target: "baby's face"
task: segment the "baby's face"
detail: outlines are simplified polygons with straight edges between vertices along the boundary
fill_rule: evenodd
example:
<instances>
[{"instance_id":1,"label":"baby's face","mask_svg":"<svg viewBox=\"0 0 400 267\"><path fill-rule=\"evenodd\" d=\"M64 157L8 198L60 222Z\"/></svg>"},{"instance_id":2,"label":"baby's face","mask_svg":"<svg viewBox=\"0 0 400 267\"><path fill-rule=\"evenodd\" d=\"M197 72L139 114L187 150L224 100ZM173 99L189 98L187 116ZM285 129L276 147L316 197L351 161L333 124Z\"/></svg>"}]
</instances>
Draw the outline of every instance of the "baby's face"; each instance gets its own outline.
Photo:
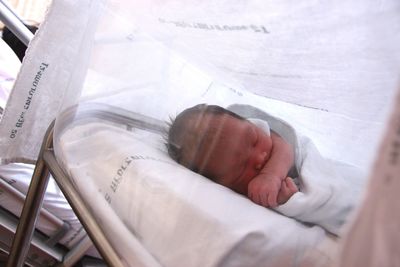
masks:
<instances>
[{"instance_id":1,"label":"baby's face","mask_svg":"<svg viewBox=\"0 0 400 267\"><path fill-rule=\"evenodd\" d=\"M219 133L209 138L204 146L205 149L199 154L198 159L204 163L203 173L214 178L216 182L228 187L241 194L247 195L247 187L249 183L254 177L258 175L270 157L272 148L272 142L271 137L255 125L248 121L239 119L228 115L213 115L216 117L208 121L208 123L216 123L215 127L220 127Z\"/></svg>"}]
</instances>

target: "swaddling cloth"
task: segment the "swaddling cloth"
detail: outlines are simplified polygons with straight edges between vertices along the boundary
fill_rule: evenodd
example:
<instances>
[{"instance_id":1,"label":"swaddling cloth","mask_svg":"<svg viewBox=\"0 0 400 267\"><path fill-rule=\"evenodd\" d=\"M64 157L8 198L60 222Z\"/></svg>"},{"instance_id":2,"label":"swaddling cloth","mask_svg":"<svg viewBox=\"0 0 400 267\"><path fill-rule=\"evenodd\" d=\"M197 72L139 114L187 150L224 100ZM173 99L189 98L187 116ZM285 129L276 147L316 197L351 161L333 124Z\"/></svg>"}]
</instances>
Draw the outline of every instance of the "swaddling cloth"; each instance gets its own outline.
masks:
<instances>
[{"instance_id":1,"label":"swaddling cloth","mask_svg":"<svg viewBox=\"0 0 400 267\"><path fill-rule=\"evenodd\" d=\"M261 129L267 120L270 128L277 133L294 147L295 153L295 166L298 173L300 185L300 192L296 193L284 204L274 209L285 216L291 217L303 222L319 225L333 234L340 235L342 227L347 221L349 213L358 205L363 185L363 175L361 171L355 167L325 158L321 155L312 141L307 137L298 132L288 123L261 110L248 105L233 105L228 109L246 118L258 118L257 124Z\"/></svg>"},{"instance_id":2,"label":"swaddling cloth","mask_svg":"<svg viewBox=\"0 0 400 267\"><path fill-rule=\"evenodd\" d=\"M304 222L317 224L323 227L327 230L339 236L341 227L345 223L349 212L356 203L355 192L354 190L349 191L352 187L349 182L345 183L345 178L350 173L340 173L338 164L322 157L309 138L298 136L299 144L298 151L300 152L297 156L295 167L289 172L288 176L292 177L299 189L286 203L276 208L277 211L287 216L292 217ZM254 119L248 119L250 121L270 135L270 125L266 120ZM295 172L296 167L299 171L299 175ZM305 188L302 188L304 184Z\"/></svg>"}]
</instances>

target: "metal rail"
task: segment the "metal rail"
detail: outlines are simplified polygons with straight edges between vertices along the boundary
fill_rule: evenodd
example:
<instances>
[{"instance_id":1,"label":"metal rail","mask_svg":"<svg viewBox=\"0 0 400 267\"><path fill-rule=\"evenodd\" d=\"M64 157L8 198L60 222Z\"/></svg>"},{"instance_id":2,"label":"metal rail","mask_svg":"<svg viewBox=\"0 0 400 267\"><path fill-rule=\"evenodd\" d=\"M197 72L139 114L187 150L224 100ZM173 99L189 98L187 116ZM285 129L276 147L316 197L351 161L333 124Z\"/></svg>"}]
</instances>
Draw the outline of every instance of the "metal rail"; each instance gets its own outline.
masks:
<instances>
[{"instance_id":1,"label":"metal rail","mask_svg":"<svg viewBox=\"0 0 400 267\"><path fill-rule=\"evenodd\" d=\"M119 257L111 245L107 242L103 232L100 229L96 221L91 215L90 210L86 207L78 194L74 189L72 184L67 177L59 165L55 158L53 150L53 139L54 121L47 130L32 178L20 219L12 245L6 267L23 267L28 252L38 214L41 207L47 184L49 179L50 169L57 183L69 202L71 206L86 229L90 229L89 235L96 245L104 260L111 266L124 267ZM78 260L72 255L68 255L67 261ZM87 248L87 242L83 242L85 248ZM64 263L60 266L65 266Z\"/></svg>"},{"instance_id":2,"label":"metal rail","mask_svg":"<svg viewBox=\"0 0 400 267\"><path fill-rule=\"evenodd\" d=\"M125 265L122 260L107 239L103 231L99 226L97 221L93 216L90 210L74 187L67 175L56 160L53 148L54 128L54 121L49 127L45 135L32 178L20 219L12 245L7 265L7 267L22 267L28 251L38 213L41 207L47 184L51 173L63 193L101 255L109 266L124 267ZM128 130L132 127L144 129L154 132L163 133L165 125L163 122L142 115L106 105L93 105L92 104L82 107L79 111L79 106L70 108L60 116L60 125L59 130L62 132L72 121L81 123L87 119L94 118L108 121L126 126ZM78 259L72 253L67 255L65 260L70 263ZM87 248L87 239L86 242L82 243L82 247ZM59 266L65 266L63 262Z\"/></svg>"},{"instance_id":3,"label":"metal rail","mask_svg":"<svg viewBox=\"0 0 400 267\"><path fill-rule=\"evenodd\" d=\"M0 21L1 21L9 28L11 32L15 34L17 38L23 42L27 47L29 43L32 40L33 36L32 32L26 27L22 21L14 11L11 6L4 1L0 0Z\"/></svg>"},{"instance_id":4,"label":"metal rail","mask_svg":"<svg viewBox=\"0 0 400 267\"><path fill-rule=\"evenodd\" d=\"M43 158L47 166L51 168L51 172L57 183L62 191L84 227L99 251L104 260L111 266L120 267L125 267L117 253L107 240L106 237L88 208L75 189L73 185L56 160L53 150L46 150L43 154Z\"/></svg>"},{"instance_id":5,"label":"metal rail","mask_svg":"<svg viewBox=\"0 0 400 267\"><path fill-rule=\"evenodd\" d=\"M50 173L49 170L45 164L42 156L44 151L45 150L52 147L52 141L54 122L53 122L46 132L45 140L42 145L39 156L32 178L21 214L20 219L13 241L7 264L6 267L20 267L24 266L24 262L29 249L36 221L41 207L48 182Z\"/></svg>"}]
</instances>

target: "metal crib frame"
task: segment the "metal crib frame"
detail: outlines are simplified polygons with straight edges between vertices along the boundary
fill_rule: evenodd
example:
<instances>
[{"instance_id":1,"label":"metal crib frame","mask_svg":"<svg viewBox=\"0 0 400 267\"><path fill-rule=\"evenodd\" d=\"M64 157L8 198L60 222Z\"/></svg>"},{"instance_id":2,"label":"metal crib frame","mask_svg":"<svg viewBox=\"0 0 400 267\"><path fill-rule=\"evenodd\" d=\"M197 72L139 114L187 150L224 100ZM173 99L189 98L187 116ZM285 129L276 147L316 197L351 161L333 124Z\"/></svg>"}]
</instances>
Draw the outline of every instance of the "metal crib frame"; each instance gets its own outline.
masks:
<instances>
[{"instance_id":1,"label":"metal crib frame","mask_svg":"<svg viewBox=\"0 0 400 267\"><path fill-rule=\"evenodd\" d=\"M98 225L96 220L91 213L89 208L83 201L66 174L58 163L56 159L53 147L53 143L54 121L49 127L45 135L32 178L13 243L6 267L23 266L29 247L33 231L49 178L49 174L51 173L82 224L93 242L103 258L109 266L121 267L125 266L115 250L108 241L103 231ZM94 109L98 118L126 126L128 131L134 127L159 133L163 133L165 125L161 122L157 120L114 107L110 107L99 109L92 105L88 111L87 109L81 119L90 118L93 114ZM87 243L83 243L66 255L64 261L59 266L70 266L70 262L76 262L76 252L81 250ZM73 119L76 112L77 107L73 107L65 112L60 118L65 125Z\"/></svg>"}]
</instances>

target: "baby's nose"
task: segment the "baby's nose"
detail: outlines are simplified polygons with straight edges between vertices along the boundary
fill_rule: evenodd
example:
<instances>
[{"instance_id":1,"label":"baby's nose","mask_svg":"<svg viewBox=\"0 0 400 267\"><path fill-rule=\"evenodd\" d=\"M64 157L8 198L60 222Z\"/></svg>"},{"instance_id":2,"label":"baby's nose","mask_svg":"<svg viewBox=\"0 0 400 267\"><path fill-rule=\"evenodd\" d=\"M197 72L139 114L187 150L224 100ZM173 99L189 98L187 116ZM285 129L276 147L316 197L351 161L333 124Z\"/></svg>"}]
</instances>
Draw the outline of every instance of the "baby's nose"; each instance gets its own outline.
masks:
<instances>
[{"instance_id":1,"label":"baby's nose","mask_svg":"<svg viewBox=\"0 0 400 267\"><path fill-rule=\"evenodd\" d=\"M258 155L255 162L255 169L257 170L261 170L264 166L266 162L267 152L263 152L259 154Z\"/></svg>"}]
</instances>

